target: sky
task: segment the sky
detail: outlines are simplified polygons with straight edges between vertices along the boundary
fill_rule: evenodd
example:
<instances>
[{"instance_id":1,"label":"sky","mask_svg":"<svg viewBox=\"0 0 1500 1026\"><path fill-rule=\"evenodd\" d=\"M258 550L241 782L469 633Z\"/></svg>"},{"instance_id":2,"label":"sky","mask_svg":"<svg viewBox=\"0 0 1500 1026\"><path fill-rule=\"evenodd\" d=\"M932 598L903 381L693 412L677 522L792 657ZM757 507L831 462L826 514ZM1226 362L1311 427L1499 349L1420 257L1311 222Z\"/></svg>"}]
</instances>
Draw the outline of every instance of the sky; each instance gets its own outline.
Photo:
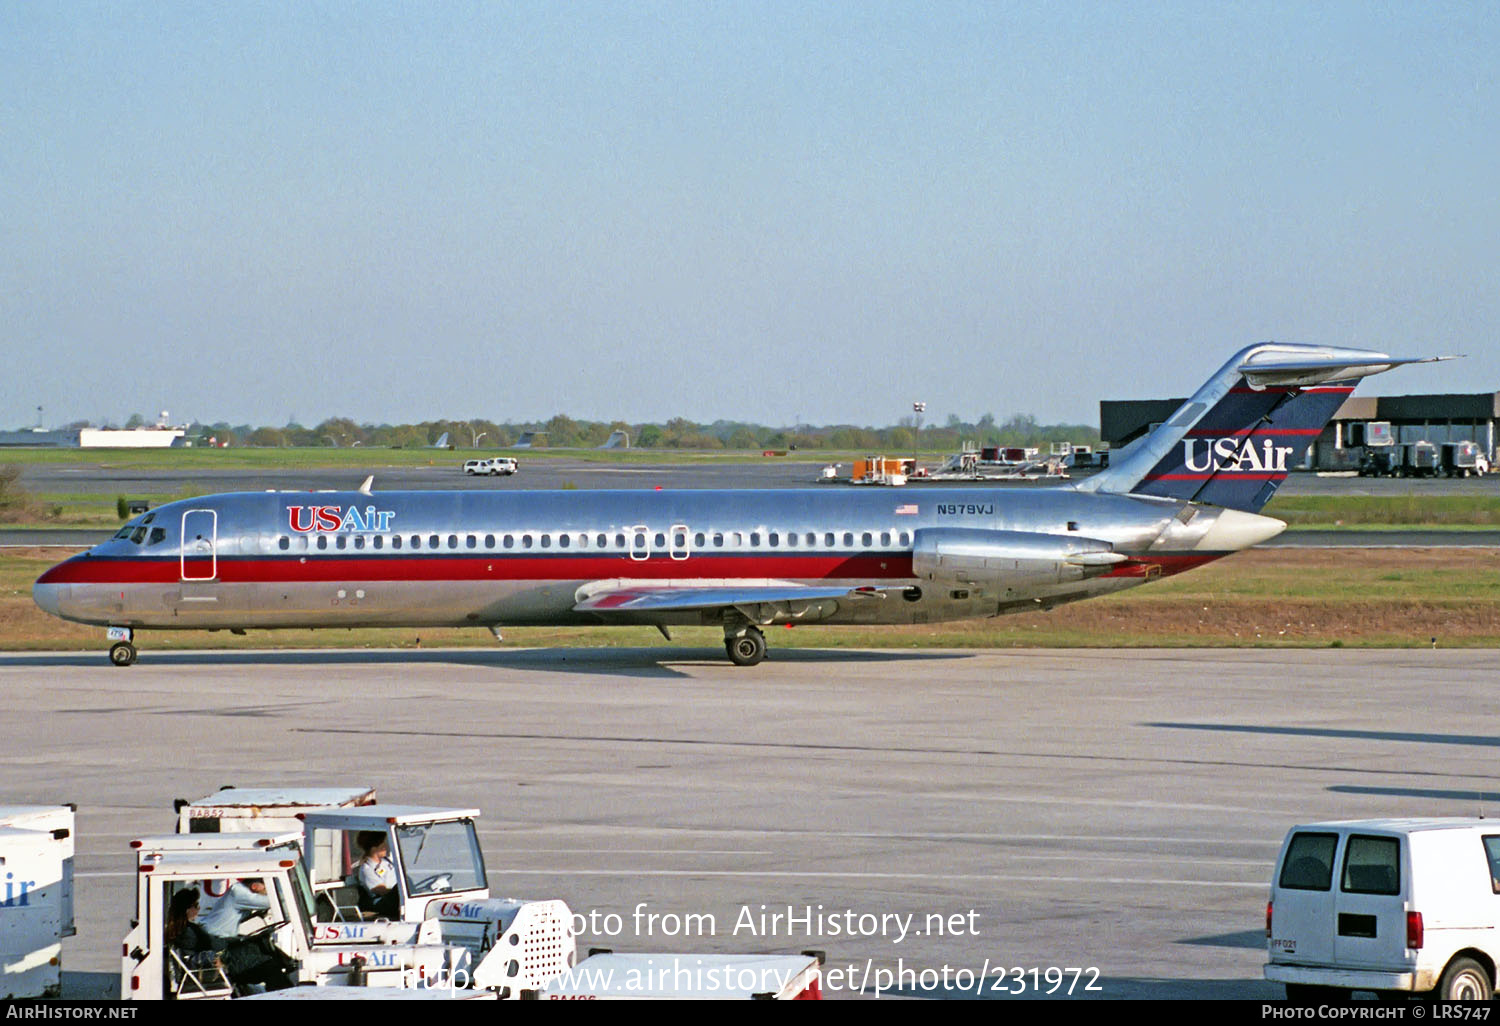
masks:
<instances>
[{"instance_id":1,"label":"sky","mask_svg":"<svg viewBox=\"0 0 1500 1026\"><path fill-rule=\"evenodd\" d=\"M275 425L341 416L378 424L441 418L748 421L770 424L893 424L924 400L927 422L1029 413L1045 422L1098 423L1098 400L1186 396L1243 345L1271 339L1366 347L1398 355L1468 354L1462 361L1399 370L1367 382L1360 394L1500 391L1500 4L1440 2L1046 3L588 2L395 3L13 0L0 11L0 427L130 416Z\"/></svg>"}]
</instances>

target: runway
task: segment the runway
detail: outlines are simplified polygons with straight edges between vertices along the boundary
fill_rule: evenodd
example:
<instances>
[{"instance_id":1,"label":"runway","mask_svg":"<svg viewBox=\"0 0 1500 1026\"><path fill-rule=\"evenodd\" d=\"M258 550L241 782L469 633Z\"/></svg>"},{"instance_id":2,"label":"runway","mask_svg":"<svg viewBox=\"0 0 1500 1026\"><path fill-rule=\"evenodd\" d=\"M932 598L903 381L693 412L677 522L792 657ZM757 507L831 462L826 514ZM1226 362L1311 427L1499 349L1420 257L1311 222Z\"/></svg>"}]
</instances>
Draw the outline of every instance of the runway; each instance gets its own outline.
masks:
<instances>
[{"instance_id":1,"label":"runway","mask_svg":"<svg viewBox=\"0 0 1500 1026\"><path fill-rule=\"evenodd\" d=\"M130 838L172 828L171 802L233 785L374 784L385 802L475 806L496 895L561 898L602 926L618 915L620 931L579 940L624 951L828 951L832 999L857 991L913 997L1033 996L1031 969L1077 969L1074 997L1277 998L1281 988L1262 982L1264 908L1272 860L1286 828L1309 819L1458 814L1500 808L1500 715L1487 693L1500 671L1500 651L778 651L753 671L728 666L716 650L672 649L148 653L128 671L102 665L96 653L0 654L1 804L78 802L78 935L63 946L70 993L111 993L133 890ZM666 914L703 916L701 936L671 935Z\"/></svg>"}]
</instances>

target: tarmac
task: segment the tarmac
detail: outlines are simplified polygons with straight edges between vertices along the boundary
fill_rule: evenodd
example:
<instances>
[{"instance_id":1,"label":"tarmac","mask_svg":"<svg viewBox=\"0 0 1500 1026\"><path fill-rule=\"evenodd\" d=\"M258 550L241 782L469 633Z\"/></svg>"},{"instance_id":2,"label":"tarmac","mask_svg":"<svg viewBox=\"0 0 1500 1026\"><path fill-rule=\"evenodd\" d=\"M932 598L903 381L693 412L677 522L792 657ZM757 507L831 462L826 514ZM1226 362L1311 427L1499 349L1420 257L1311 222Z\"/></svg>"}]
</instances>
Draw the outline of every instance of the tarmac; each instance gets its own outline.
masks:
<instances>
[{"instance_id":1,"label":"tarmac","mask_svg":"<svg viewBox=\"0 0 1500 1026\"><path fill-rule=\"evenodd\" d=\"M299 467L144 469L117 466L106 460L96 464L29 463L21 465L21 484L32 492L137 496L240 491L327 489L356 489L372 473L375 490L477 489L482 490L548 489L650 489L658 486L677 489L844 487L848 485L819 483L820 468L833 460L806 453L756 460L703 458L692 462L632 463L558 455L536 456L521 452L519 473L500 477L465 475L462 462L483 452L434 453L431 466L381 467L377 453L368 466L347 469ZM1500 496L1500 474L1477 478L1366 478L1296 472L1280 488L1281 495L1455 495ZM1043 479L1034 481L942 482L945 487L996 489L1048 487L1064 481ZM937 484L913 480L906 489L914 494ZM847 478L850 468L847 457L840 462L840 475ZM1082 480L1089 474L1082 472L1069 480Z\"/></svg>"},{"instance_id":2,"label":"tarmac","mask_svg":"<svg viewBox=\"0 0 1500 1026\"><path fill-rule=\"evenodd\" d=\"M1281 987L1263 981L1264 912L1273 859L1289 826L1320 819L1472 814L1500 810L1500 711L1490 699L1500 652L1471 650L777 651L756 669L733 668L717 650L663 646L635 649L159 653L148 649L131 669L112 668L98 653L0 654L0 804L77 802L77 936L64 942L65 990L74 996L117 994L120 946L134 907L130 838L173 829L172 799L201 797L225 785L375 785L383 802L475 806L495 895L566 899L586 929L578 944L631 952L827 952L826 997L1009 998L1038 996L1279 999Z\"/></svg>"}]
</instances>

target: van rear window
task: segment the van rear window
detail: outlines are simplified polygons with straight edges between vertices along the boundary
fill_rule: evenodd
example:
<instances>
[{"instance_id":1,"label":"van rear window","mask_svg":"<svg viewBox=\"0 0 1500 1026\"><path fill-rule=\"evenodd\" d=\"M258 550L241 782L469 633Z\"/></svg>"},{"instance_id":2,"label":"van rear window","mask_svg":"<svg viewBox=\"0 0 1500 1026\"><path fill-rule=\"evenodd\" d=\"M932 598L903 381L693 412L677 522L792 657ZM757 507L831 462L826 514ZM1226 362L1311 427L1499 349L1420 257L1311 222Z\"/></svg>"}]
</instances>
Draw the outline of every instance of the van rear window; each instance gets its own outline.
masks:
<instances>
[{"instance_id":1,"label":"van rear window","mask_svg":"<svg viewBox=\"0 0 1500 1026\"><path fill-rule=\"evenodd\" d=\"M1329 833L1299 833L1294 835L1288 847L1278 883L1279 888L1326 891L1331 889L1335 850L1337 846L1338 835Z\"/></svg>"},{"instance_id":2,"label":"van rear window","mask_svg":"<svg viewBox=\"0 0 1500 1026\"><path fill-rule=\"evenodd\" d=\"M1400 893L1400 842L1398 838L1351 835L1346 848L1341 889L1348 893L1395 895Z\"/></svg>"}]
</instances>

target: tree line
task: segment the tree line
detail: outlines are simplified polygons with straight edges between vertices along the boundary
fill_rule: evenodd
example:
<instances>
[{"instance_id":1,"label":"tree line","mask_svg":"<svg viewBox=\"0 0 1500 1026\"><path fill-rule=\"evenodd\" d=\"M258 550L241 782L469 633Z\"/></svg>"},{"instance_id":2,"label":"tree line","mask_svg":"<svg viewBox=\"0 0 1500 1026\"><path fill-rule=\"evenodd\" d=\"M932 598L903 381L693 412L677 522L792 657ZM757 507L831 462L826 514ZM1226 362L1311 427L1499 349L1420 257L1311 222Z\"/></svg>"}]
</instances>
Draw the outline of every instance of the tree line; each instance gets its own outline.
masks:
<instances>
[{"instance_id":1,"label":"tree line","mask_svg":"<svg viewBox=\"0 0 1500 1026\"><path fill-rule=\"evenodd\" d=\"M910 418L883 428L843 425L778 427L724 420L704 424L677 417L659 424L576 420L561 413L544 422L501 423L485 419L435 420L412 424L362 424L348 418L331 418L309 428L293 422L283 427L194 423L187 432L194 444L207 444L210 439L233 446L272 447L346 447L424 448L435 444L446 434L450 445L462 449L504 449L531 432L536 447L591 448L602 446L615 431L625 431L633 448L697 450L825 450L882 452L958 450L962 444L1041 447L1057 441L1099 446L1099 428L1090 425L1040 423L1031 415L1017 415L1001 422L988 412L973 423L951 415L944 424L917 424Z\"/></svg>"}]
</instances>

